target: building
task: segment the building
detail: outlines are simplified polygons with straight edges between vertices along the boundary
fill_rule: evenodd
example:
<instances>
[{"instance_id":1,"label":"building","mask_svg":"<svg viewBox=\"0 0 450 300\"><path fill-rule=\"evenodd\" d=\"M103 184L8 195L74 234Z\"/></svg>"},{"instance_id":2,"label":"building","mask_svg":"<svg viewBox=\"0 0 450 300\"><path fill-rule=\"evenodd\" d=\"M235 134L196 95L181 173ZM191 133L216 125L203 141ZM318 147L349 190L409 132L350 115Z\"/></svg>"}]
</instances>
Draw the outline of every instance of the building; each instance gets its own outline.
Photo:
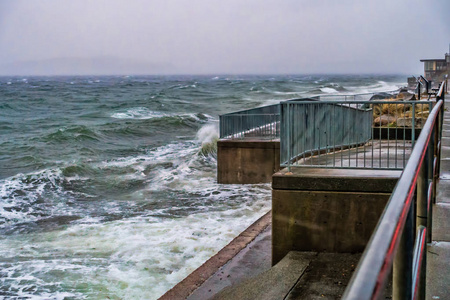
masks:
<instances>
[{"instance_id":1,"label":"building","mask_svg":"<svg viewBox=\"0 0 450 300\"><path fill-rule=\"evenodd\" d=\"M424 76L426 79L435 83L441 82L447 78L450 71L450 53L446 53L444 59L422 59L419 61L424 62Z\"/></svg>"}]
</instances>

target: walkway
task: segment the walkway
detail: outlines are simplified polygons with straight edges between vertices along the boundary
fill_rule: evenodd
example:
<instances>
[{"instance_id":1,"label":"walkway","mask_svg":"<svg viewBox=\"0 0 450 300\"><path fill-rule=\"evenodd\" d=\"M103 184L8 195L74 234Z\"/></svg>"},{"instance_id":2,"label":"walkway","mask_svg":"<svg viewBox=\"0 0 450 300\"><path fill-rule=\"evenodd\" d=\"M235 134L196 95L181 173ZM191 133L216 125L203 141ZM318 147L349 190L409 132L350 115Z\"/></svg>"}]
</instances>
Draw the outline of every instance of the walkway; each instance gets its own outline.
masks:
<instances>
[{"instance_id":1,"label":"walkway","mask_svg":"<svg viewBox=\"0 0 450 300\"><path fill-rule=\"evenodd\" d=\"M432 244L428 247L427 260L427 299L450 299L450 113L446 111L444 114L444 120L442 141L441 150L441 168L438 186L436 203L433 208L433 219ZM448 101L445 105L446 109L450 109L450 105Z\"/></svg>"}]
</instances>

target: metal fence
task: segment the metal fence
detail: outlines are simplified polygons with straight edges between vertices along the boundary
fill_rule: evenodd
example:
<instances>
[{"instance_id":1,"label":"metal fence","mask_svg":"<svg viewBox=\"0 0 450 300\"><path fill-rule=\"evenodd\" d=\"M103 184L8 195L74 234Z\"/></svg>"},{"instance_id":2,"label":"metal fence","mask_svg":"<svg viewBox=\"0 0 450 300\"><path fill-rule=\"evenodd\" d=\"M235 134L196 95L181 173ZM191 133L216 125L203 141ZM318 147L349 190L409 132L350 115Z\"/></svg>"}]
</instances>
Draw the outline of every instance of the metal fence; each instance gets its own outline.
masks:
<instances>
[{"instance_id":1,"label":"metal fence","mask_svg":"<svg viewBox=\"0 0 450 300\"><path fill-rule=\"evenodd\" d=\"M280 159L281 165L289 168L294 165L304 167L391 169L403 169L414 145L416 139L432 108L434 101L292 101L281 102L281 116Z\"/></svg>"},{"instance_id":2,"label":"metal fence","mask_svg":"<svg viewBox=\"0 0 450 300\"><path fill-rule=\"evenodd\" d=\"M371 299L383 299L387 283L392 270L393 276L392 293L393 299L425 299L426 271L426 264L427 256L426 243L432 242L432 209L436 199L436 185L440 168L440 156L445 92L443 83L437 96L437 102L430 114L407 164L392 194L346 290L342 299L366 300Z\"/></svg>"},{"instance_id":3,"label":"metal fence","mask_svg":"<svg viewBox=\"0 0 450 300\"><path fill-rule=\"evenodd\" d=\"M277 139L280 135L280 108L279 104L266 106L230 113L219 116L220 128L220 139L242 139L246 138L271 139Z\"/></svg>"},{"instance_id":4,"label":"metal fence","mask_svg":"<svg viewBox=\"0 0 450 300\"><path fill-rule=\"evenodd\" d=\"M398 97L400 89L397 90L378 92L351 94L346 95L344 94L337 94L319 95L311 98L321 101L364 101L384 99L394 99Z\"/></svg>"}]
</instances>

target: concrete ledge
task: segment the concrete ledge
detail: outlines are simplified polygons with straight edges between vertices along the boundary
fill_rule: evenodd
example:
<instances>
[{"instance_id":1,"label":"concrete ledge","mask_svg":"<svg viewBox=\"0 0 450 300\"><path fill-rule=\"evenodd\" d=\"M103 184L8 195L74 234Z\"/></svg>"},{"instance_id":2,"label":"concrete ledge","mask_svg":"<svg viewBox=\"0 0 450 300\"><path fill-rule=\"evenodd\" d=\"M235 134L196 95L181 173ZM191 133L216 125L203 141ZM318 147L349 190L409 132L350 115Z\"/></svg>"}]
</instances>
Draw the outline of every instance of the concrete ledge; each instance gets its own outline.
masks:
<instances>
[{"instance_id":1,"label":"concrete ledge","mask_svg":"<svg viewBox=\"0 0 450 300\"><path fill-rule=\"evenodd\" d=\"M158 299L162 300L185 299L210 277L221 267L234 257L263 231L270 224L272 215L270 211L259 219L244 231L226 246L183 280L167 292L161 297Z\"/></svg>"},{"instance_id":2,"label":"concrete ledge","mask_svg":"<svg viewBox=\"0 0 450 300\"><path fill-rule=\"evenodd\" d=\"M250 148L271 149L280 149L280 143L279 139L275 140L267 140L269 141L259 140L246 139L238 140L228 140L224 139L218 141L218 147L219 145L223 148Z\"/></svg>"},{"instance_id":3,"label":"concrete ledge","mask_svg":"<svg viewBox=\"0 0 450 300\"><path fill-rule=\"evenodd\" d=\"M287 190L330 191L361 192L372 192L391 193L403 171L393 170L352 169L334 169L318 168L292 167L290 175L285 168L273 175L272 188L274 189Z\"/></svg>"}]
</instances>

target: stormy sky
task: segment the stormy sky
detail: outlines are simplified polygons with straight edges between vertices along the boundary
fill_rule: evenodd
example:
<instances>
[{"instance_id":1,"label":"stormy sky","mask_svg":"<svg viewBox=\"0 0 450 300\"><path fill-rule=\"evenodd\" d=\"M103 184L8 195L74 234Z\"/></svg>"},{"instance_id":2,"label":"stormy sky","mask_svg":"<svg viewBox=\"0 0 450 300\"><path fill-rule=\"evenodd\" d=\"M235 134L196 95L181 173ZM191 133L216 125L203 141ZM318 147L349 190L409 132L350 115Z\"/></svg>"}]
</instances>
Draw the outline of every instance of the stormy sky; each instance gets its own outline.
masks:
<instances>
[{"instance_id":1,"label":"stormy sky","mask_svg":"<svg viewBox=\"0 0 450 300\"><path fill-rule=\"evenodd\" d=\"M37 74L253 74L360 73L396 73L416 75L424 71L420 58L443 58L445 52L449 52L450 34L450 1L446 0L273 0L83 0L72 1L52 0L29 1L25 0L0 0L0 74L32 75Z\"/></svg>"}]
</instances>

